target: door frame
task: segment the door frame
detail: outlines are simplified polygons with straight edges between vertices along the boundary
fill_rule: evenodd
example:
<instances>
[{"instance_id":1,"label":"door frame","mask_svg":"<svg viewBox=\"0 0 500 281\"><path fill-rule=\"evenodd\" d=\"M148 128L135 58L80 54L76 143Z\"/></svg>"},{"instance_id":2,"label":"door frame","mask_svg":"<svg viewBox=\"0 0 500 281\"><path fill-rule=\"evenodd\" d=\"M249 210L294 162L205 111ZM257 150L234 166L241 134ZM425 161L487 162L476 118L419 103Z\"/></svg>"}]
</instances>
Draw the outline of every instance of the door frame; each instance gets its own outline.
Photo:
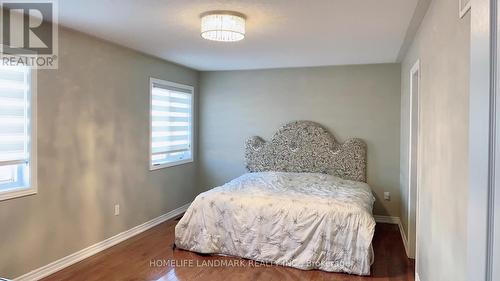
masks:
<instances>
[{"instance_id":1,"label":"door frame","mask_svg":"<svg viewBox=\"0 0 500 281\"><path fill-rule=\"evenodd\" d=\"M408 212L407 216L408 226L408 256L417 260L417 235L419 211L419 198L421 171L420 163L421 155L421 131L420 129L421 123L421 66L420 59L417 59L410 70L409 77L409 94L409 102L410 106L409 115L409 124L408 163ZM413 77L416 72L417 74L417 82L418 84L416 93L413 89ZM413 145L413 132L415 128L412 126L416 126L416 143ZM416 159L415 166L413 166L413 150L416 150ZM417 121L414 124L413 115L415 109ZM415 205L415 210L413 214L412 210L413 205ZM415 179L415 185L412 184L414 177ZM414 104L415 96L416 94L416 104ZM414 199L412 196L413 192L415 194ZM413 229L413 225L415 222L415 229Z\"/></svg>"},{"instance_id":2,"label":"door frame","mask_svg":"<svg viewBox=\"0 0 500 281\"><path fill-rule=\"evenodd\" d=\"M499 217L500 217L499 207L494 206L500 202L500 172L498 168L500 164L500 151L496 148L500 146L500 128L496 120L500 115L500 106L498 102L498 84L499 80L497 68L498 62L498 38L497 34L498 26L498 0L472 0L471 19L470 84L469 131L469 191L467 229L467 241L468 245L467 258L467 280L499 280L500 273L494 269L493 262L499 263L500 257L499 240L494 238L500 234L494 229L500 227Z\"/></svg>"}]
</instances>

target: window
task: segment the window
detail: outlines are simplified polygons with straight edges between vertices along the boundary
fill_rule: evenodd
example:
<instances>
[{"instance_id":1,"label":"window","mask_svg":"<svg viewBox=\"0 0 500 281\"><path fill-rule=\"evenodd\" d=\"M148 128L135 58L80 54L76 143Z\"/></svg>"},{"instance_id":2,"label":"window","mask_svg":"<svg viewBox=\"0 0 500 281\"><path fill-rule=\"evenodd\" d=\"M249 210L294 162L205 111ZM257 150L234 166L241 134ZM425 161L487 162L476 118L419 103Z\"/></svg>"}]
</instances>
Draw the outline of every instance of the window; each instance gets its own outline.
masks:
<instances>
[{"instance_id":1,"label":"window","mask_svg":"<svg viewBox=\"0 0 500 281\"><path fill-rule=\"evenodd\" d=\"M34 88L34 78L35 72L25 67L14 67L0 66L0 200L3 200L36 193L36 130L34 119L36 108L36 94Z\"/></svg>"},{"instance_id":2,"label":"window","mask_svg":"<svg viewBox=\"0 0 500 281\"><path fill-rule=\"evenodd\" d=\"M193 87L152 78L150 80L150 170L188 163L193 161L193 102L194 98L193 91Z\"/></svg>"}]
</instances>

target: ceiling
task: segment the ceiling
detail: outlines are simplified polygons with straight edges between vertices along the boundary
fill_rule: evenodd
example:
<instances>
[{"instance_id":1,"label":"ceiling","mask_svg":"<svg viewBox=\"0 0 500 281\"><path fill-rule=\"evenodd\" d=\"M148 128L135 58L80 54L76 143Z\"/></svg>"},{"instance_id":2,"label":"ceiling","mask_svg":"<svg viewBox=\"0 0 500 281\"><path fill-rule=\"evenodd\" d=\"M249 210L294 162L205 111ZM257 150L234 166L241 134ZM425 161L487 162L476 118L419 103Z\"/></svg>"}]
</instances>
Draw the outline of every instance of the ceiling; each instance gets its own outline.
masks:
<instances>
[{"instance_id":1,"label":"ceiling","mask_svg":"<svg viewBox=\"0 0 500 281\"><path fill-rule=\"evenodd\" d=\"M59 20L60 24L157 57L199 70L229 70L355 64L388 63L396 60L418 0L239 0L140 0L59 0ZM200 35L200 13L212 10L232 10L245 14L247 18L246 39L232 43L213 42L202 39Z\"/></svg>"}]
</instances>

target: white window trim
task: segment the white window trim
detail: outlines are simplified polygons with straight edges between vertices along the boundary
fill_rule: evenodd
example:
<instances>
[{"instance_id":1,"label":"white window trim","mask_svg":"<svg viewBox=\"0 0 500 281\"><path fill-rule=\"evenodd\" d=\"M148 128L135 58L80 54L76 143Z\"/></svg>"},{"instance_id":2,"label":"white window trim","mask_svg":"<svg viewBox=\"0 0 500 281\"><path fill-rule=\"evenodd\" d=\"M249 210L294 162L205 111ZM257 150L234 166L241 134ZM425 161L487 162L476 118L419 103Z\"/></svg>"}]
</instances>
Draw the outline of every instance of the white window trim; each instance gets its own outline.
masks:
<instances>
[{"instance_id":1,"label":"white window trim","mask_svg":"<svg viewBox=\"0 0 500 281\"><path fill-rule=\"evenodd\" d=\"M37 70L33 68L30 71L31 81L30 90L31 101L30 105L31 109L31 114L30 118L31 122L30 155L30 160L29 165L30 169L30 187L19 188L15 188L3 191L0 191L0 201L37 194L38 190L37 183Z\"/></svg>"},{"instance_id":2,"label":"white window trim","mask_svg":"<svg viewBox=\"0 0 500 281\"><path fill-rule=\"evenodd\" d=\"M194 132L195 122L194 110L195 98L194 87L192 86L181 84L160 79L152 77L150 77L149 86L149 112L148 110L149 120L148 148L149 154L148 158L149 162L149 170L152 171L165 168L181 165L194 162L195 156ZM191 158L164 164L158 165L152 165L152 149L151 145L152 141L152 117L151 113L152 109L152 96L153 84L157 84L179 88L188 90L192 93L191 106L191 123L190 130L191 152Z\"/></svg>"}]
</instances>

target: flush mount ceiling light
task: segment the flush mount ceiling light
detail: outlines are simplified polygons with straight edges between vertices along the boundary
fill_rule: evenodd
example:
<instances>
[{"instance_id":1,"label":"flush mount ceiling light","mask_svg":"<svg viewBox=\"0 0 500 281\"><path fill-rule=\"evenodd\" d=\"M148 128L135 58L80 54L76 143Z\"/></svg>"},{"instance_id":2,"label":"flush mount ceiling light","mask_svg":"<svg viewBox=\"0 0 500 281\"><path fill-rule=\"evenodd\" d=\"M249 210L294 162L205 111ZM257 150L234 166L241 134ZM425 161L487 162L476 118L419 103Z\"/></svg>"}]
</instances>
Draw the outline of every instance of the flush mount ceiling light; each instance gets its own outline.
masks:
<instances>
[{"instance_id":1,"label":"flush mount ceiling light","mask_svg":"<svg viewBox=\"0 0 500 281\"><path fill-rule=\"evenodd\" d=\"M238 41L242 40L245 36L245 16L240 13L229 11L212 11L201 14L201 36L205 39L214 41L231 42Z\"/></svg>"}]
</instances>

